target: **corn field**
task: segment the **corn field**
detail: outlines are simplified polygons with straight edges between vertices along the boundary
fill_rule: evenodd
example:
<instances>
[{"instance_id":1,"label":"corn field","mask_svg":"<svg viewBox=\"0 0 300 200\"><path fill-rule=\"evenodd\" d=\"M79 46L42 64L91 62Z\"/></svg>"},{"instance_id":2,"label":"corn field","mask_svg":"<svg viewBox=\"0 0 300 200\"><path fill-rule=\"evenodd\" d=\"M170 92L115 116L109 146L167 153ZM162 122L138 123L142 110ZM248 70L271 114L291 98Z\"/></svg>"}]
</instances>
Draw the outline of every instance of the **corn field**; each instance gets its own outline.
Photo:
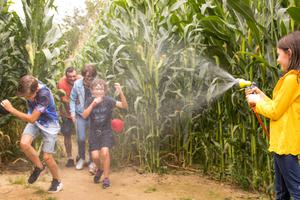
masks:
<instances>
[{"instance_id":1,"label":"corn field","mask_svg":"<svg viewBox=\"0 0 300 200\"><path fill-rule=\"evenodd\" d=\"M267 151L268 141L257 120L245 101L244 91L234 87L217 96L213 93L220 87L206 81L203 68L223 69L234 77L254 81L269 95L280 74L276 61L276 42L284 35L300 28L300 9L299 1L277 0L264 1L258 0L151 0L147 1L137 0L93 1L96 6L94 10L94 21L82 47L72 52L65 49L69 41L61 39L61 32L52 22L52 18L45 15L47 9L52 7L55 2L43 0L22 1L26 15L25 21L21 21L17 14L8 11L9 4L5 1L0 0L0 47L0 73L1 99L11 97L15 104L24 107L22 99L13 97L19 76L30 71L54 89L58 78L63 73L64 61L70 54L74 55L72 64L79 69L86 63L94 63L97 67L99 76L111 83L118 82L123 86L130 107L128 111L116 112L115 116L125 119L126 128L123 134L117 136L118 144L113 153L114 162L133 164L146 171L161 172L175 168L200 170L219 179L235 182L245 188L261 190L271 194L273 181L272 155ZM24 124L10 116L0 117L0 164L21 156L17 144ZM267 126L268 121L263 119Z\"/></svg>"}]
</instances>

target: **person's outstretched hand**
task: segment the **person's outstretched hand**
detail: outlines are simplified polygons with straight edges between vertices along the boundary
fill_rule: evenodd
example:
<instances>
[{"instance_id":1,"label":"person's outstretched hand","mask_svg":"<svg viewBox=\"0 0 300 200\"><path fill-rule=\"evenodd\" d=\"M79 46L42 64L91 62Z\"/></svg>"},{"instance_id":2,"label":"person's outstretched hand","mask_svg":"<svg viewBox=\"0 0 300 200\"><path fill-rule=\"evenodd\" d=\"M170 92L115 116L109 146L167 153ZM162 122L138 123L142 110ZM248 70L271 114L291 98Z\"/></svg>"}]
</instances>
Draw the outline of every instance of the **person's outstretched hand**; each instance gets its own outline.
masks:
<instances>
[{"instance_id":1,"label":"person's outstretched hand","mask_svg":"<svg viewBox=\"0 0 300 200\"><path fill-rule=\"evenodd\" d=\"M8 110L6 111L11 112L14 108L9 100L6 99L2 101L1 104L3 107L4 108L6 109L4 110Z\"/></svg>"}]
</instances>

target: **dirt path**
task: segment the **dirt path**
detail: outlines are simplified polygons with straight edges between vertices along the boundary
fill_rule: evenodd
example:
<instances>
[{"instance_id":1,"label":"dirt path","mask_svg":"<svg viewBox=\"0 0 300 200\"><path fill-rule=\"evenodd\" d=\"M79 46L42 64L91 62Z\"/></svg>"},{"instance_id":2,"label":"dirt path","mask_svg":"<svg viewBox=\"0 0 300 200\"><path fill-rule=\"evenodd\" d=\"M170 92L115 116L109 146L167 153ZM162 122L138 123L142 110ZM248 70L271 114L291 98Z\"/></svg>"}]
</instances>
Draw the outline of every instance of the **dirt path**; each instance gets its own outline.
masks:
<instances>
[{"instance_id":1,"label":"dirt path","mask_svg":"<svg viewBox=\"0 0 300 200\"><path fill-rule=\"evenodd\" d=\"M197 174L166 174L162 175L152 174L139 174L132 168L125 168L112 171L111 176L111 187L106 189L102 189L101 184L93 184L93 176L89 175L87 168L80 170L65 168L62 163L60 167L64 187L63 191L55 194L49 194L46 192L50 184L51 178L50 174L46 169L36 183L29 185L26 184L29 171L23 172L17 172L5 171L0 174L0 200L89 200L99 199L112 200L225 200L248 199L256 199L267 200L267 198L257 194L246 192L229 185L211 180Z\"/></svg>"}]
</instances>

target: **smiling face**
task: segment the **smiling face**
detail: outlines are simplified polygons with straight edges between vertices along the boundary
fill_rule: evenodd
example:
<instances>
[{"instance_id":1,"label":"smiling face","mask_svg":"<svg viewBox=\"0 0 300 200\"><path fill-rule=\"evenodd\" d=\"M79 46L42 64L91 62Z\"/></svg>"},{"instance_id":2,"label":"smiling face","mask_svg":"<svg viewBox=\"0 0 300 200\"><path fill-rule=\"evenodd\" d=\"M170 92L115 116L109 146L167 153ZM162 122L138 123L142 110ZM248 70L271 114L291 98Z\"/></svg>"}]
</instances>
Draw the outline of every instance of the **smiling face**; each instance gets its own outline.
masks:
<instances>
[{"instance_id":1,"label":"smiling face","mask_svg":"<svg viewBox=\"0 0 300 200\"><path fill-rule=\"evenodd\" d=\"M290 49L285 50L283 49L277 48L277 52L278 56L277 61L281 68L281 69L283 72L287 72L289 67L290 63L291 52Z\"/></svg>"},{"instance_id":2,"label":"smiling face","mask_svg":"<svg viewBox=\"0 0 300 200\"><path fill-rule=\"evenodd\" d=\"M74 85L74 83L76 79L77 75L75 70L71 72L67 72L66 75L66 80L70 85Z\"/></svg>"},{"instance_id":3,"label":"smiling face","mask_svg":"<svg viewBox=\"0 0 300 200\"><path fill-rule=\"evenodd\" d=\"M94 79L94 76L93 76L88 73L86 73L86 74L83 78L83 84L86 85L84 86L89 88L91 84Z\"/></svg>"},{"instance_id":4,"label":"smiling face","mask_svg":"<svg viewBox=\"0 0 300 200\"><path fill-rule=\"evenodd\" d=\"M91 64L88 64L83 67L85 68L83 68L81 73L83 77L83 83L85 87L90 88L90 86L95 77L96 77L97 73L95 66Z\"/></svg>"},{"instance_id":5,"label":"smiling face","mask_svg":"<svg viewBox=\"0 0 300 200\"><path fill-rule=\"evenodd\" d=\"M277 48L278 57L277 62L280 64L281 68L285 73L291 70L296 70L300 71L300 31L296 31L290 33L283 37L278 41Z\"/></svg>"}]
</instances>

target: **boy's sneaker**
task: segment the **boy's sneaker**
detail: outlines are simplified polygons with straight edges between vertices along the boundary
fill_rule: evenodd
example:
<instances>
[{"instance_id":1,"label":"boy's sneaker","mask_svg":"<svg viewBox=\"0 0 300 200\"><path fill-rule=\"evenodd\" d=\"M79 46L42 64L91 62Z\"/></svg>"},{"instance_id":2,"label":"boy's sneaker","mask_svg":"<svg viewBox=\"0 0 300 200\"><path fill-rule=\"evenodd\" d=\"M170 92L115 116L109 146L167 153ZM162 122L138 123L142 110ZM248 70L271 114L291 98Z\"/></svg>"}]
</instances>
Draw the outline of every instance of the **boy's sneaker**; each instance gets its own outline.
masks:
<instances>
[{"instance_id":1,"label":"boy's sneaker","mask_svg":"<svg viewBox=\"0 0 300 200\"><path fill-rule=\"evenodd\" d=\"M85 161L86 160L84 160L80 158L77 163L76 165L76 169L79 170L83 169Z\"/></svg>"},{"instance_id":2,"label":"boy's sneaker","mask_svg":"<svg viewBox=\"0 0 300 200\"><path fill-rule=\"evenodd\" d=\"M107 189L105 188L110 187L110 181L107 177L103 179L105 180L102 181L102 185L103 189Z\"/></svg>"},{"instance_id":3,"label":"boy's sneaker","mask_svg":"<svg viewBox=\"0 0 300 200\"><path fill-rule=\"evenodd\" d=\"M92 162L90 162L88 166L90 174L93 175L97 174L96 173L96 167L94 163Z\"/></svg>"},{"instance_id":4,"label":"boy's sneaker","mask_svg":"<svg viewBox=\"0 0 300 200\"><path fill-rule=\"evenodd\" d=\"M37 167L36 166L28 179L28 183L30 184L33 184L38 178L40 174L45 168L44 164L42 169Z\"/></svg>"},{"instance_id":5,"label":"boy's sneaker","mask_svg":"<svg viewBox=\"0 0 300 200\"><path fill-rule=\"evenodd\" d=\"M99 183L100 181L100 179L103 173L103 170L99 169L97 169L97 170L94 177L94 183Z\"/></svg>"},{"instance_id":6,"label":"boy's sneaker","mask_svg":"<svg viewBox=\"0 0 300 200\"><path fill-rule=\"evenodd\" d=\"M51 183L51 185L49 189L48 188L48 193L55 193L61 191L63 188L63 184L56 179L53 179Z\"/></svg>"},{"instance_id":7,"label":"boy's sneaker","mask_svg":"<svg viewBox=\"0 0 300 200\"><path fill-rule=\"evenodd\" d=\"M75 166L74 161L73 159L68 159L68 160L65 166L68 167L74 167Z\"/></svg>"}]
</instances>

